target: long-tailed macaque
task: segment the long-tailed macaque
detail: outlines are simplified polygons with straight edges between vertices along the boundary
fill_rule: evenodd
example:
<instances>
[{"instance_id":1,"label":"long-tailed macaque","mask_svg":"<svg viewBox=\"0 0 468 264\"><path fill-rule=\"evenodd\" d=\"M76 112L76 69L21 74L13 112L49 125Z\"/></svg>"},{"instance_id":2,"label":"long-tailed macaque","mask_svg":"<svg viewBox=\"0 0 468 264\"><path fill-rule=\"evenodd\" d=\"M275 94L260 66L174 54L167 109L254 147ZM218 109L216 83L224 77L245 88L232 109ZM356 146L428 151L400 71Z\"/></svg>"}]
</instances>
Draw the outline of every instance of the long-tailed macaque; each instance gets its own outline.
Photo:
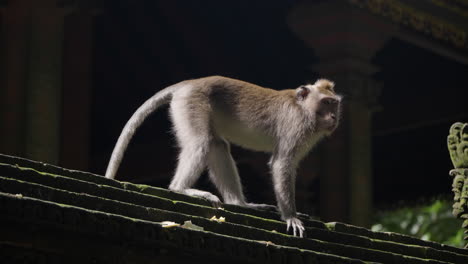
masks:
<instances>
[{"instance_id":1,"label":"long-tailed macaque","mask_svg":"<svg viewBox=\"0 0 468 264\"><path fill-rule=\"evenodd\" d=\"M243 195L241 183L235 163L230 153L230 143L252 150L272 153L269 165L271 169L275 194L279 211L283 220L287 222L287 232L292 227L294 236L303 236L305 229L302 222L297 218L295 202L295 189L296 169L300 161L319 140L330 134L336 129L339 119L341 97L334 92L334 82L321 78L313 84L304 85L297 88L278 91L238 80L217 76L184 81L161 90L149 99L137 110L126 124L114 148L106 173L106 178L114 178L125 151L135 131L147 117L163 104L170 103L170 114L180 150L177 169L168 189L186 194L205 198L216 204L220 203L219 198L212 193L191 188L204 170L208 168L210 178L221 194L224 203L263 209L273 207L268 205L247 203Z\"/></svg>"}]
</instances>

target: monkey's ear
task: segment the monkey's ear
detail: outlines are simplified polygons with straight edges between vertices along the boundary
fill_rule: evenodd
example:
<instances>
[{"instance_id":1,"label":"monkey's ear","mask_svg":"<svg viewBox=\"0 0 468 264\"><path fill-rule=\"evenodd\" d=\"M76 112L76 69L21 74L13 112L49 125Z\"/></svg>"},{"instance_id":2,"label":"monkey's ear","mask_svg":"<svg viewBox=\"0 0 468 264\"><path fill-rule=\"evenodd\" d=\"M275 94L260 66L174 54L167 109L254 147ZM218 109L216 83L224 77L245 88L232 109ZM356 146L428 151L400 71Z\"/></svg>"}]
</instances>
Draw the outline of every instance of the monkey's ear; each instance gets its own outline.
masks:
<instances>
[{"instance_id":1,"label":"monkey's ear","mask_svg":"<svg viewBox=\"0 0 468 264\"><path fill-rule=\"evenodd\" d=\"M296 89L296 96L298 100L304 100L310 92L310 90L305 86L300 86L300 87Z\"/></svg>"}]
</instances>

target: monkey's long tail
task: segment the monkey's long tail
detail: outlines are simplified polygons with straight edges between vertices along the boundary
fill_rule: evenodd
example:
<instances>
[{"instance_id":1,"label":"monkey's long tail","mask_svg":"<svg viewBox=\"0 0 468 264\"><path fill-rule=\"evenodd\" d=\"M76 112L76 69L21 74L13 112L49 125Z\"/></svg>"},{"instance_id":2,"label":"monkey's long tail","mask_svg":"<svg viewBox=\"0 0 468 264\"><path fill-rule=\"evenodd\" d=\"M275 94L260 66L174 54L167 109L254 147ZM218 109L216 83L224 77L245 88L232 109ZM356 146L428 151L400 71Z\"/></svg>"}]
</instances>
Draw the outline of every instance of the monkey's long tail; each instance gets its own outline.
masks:
<instances>
[{"instance_id":1,"label":"monkey's long tail","mask_svg":"<svg viewBox=\"0 0 468 264\"><path fill-rule=\"evenodd\" d=\"M179 88L180 84L176 84L168 87L158 92L141 105L127 122L123 129L113 150L106 172L105 177L108 178L113 179L121 162L128 145L138 127L142 124L144 120L161 106L165 104L169 103L172 97L172 93L178 88Z\"/></svg>"}]
</instances>

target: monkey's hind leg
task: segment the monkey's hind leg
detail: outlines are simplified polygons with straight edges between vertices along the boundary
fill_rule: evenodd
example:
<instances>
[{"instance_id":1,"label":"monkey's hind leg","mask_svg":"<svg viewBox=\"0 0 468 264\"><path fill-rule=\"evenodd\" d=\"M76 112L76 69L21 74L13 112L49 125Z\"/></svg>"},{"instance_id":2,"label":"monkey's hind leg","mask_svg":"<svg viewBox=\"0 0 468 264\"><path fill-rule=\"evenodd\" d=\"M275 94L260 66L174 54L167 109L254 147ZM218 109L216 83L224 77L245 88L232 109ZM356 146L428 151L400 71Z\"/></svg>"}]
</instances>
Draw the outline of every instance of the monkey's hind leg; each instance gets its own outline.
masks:
<instances>
[{"instance_id":1,"label":"monkey's hind leg","mask_svg":"<svg viewBox=\"0 0 468 264\"><path fill-rule=\"evenodd\" d=\"M202 147L192 147L188 148L186 145L182 150L179 156L178 164L175 175L172 180L169 186L169 190L177 191L188 195L195 196L207 199L216 207L220 206L221 202L219 198L209 192L191 188L195 183L198 179L203 171L206 167L206 148Z\"/></svg>"},{"instance_id":2,"label":"monkey's hind leg","mask_svg":"<svg viewBox=\"0 0 468 264\"><path fill-rule=\"evenodd\" d=\"M206 168L207 164L207 158L210 142L212 138L209 126L209 108L202 101L195 105L191 105L192 102L186 93L190 90L185 89L178 95L174 94L174 98L171 104L170 110L176 136L181 149L179 156L177 168L174 176L169 186L169 190L177 191L185 194L204 198L210 201L214 206L218 206L222 203L219 198L209 192L203 191L196 189L192 189L192 187Z\"/></svg>"},{"instance_id":3,"label":"monkey's hind leg","mask_svg":"<svg viewBox=\"0 0 468 264\"><path fill-rule=\"evenodd\" d=\"M223 197L224 203L265 210L276 210L276 206L264 204L247 203L243 195L241 181L234 161L230 153L230 146L228 142L222 139L215 139L210 145L208 156L209 177Z\"/></svg>"},{"instance_id":4,"label":"monkey's hind leg","mask_svg":"<svg viewBox=\"0 0 468 264\"><path fill-rule=\"evenodd\" d=\"M245 199L242 192L242 188L239 175L233 159L230 153L230 148L229 143L222 139L216 139L211 142L208 155L208 166L210 179L217 188L223 198L224 203L245 206L246 204Z\"/></svg>"}]
</instances>

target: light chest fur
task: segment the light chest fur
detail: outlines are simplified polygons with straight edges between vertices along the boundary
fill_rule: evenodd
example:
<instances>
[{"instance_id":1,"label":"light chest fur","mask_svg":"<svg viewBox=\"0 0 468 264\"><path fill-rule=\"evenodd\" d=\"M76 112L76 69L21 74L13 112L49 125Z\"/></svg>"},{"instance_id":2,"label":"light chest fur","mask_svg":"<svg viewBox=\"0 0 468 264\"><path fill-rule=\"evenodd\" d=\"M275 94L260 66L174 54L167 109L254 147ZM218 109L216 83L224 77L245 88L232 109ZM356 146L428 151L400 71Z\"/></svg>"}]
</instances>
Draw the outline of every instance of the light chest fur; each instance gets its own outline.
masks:
<instances>
[{"instance_id":1,"label":"light chest fur","mask_svg":"<svg viewBox=\"0 0 468 264\"><path fill-rule=\"evenodd\" d=\"M265 152L272 152L275 144L273 137L269 135L264 131L257 127L252 126L222 111L213 111L212 116L213 128L216 134L234 144L250 150Z\"/></svg>"}]
</instances>

